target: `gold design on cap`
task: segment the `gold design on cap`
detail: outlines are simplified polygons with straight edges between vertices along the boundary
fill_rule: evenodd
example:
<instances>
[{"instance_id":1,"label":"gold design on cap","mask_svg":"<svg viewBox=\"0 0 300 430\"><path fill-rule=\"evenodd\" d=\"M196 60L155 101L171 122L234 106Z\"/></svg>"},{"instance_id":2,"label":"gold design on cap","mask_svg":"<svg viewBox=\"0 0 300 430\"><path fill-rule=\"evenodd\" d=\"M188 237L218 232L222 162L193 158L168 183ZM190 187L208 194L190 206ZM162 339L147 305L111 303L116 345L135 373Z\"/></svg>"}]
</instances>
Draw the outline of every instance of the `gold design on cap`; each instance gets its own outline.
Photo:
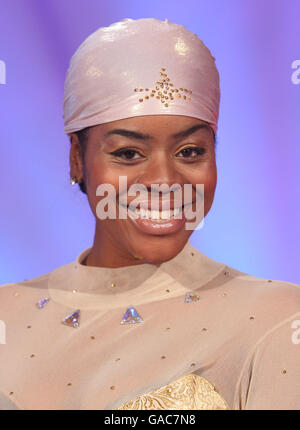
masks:
<instances>
[{"instance_id":1,"label":"gold design on cap","mask_svg":"<svg viewBox=\"0 0 300 430\"><path fill-rule=\"evenodd\" d=\"M145 88L145 90L142 88L134 88L134 92L151 91L150 96L146 95L144 100L148 100L155 95L158 90L158 92L155 97L160 100L162 104L166 107L170 106L169 105L175 98L173 93L176 93L177 98L182 98L186 101L191 102L192 98L187 96L186 94L192 94L191 90L184 88L170 88L175 86L170 80L167 74L165 68L161 68L160 74L162 78L154 83L154 89ZM143 103L144 98L139 98L138 101Z\"/></svg>"}]
</instances>

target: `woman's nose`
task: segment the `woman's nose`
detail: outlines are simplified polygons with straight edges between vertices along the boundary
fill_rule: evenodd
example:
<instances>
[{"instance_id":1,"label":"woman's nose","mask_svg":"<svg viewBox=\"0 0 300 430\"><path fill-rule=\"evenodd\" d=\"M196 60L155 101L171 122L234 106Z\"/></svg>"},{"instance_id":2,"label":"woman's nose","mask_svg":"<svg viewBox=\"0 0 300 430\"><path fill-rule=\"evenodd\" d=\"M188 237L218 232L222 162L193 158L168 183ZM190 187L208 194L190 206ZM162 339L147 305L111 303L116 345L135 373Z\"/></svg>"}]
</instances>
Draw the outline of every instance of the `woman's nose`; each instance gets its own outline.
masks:
<instances>
[{"instance_id":1,"label":"woman's nose","mask_svg":"<svg viewBox=\"0 0 300 430\"><path fill-rule=\"evenodd\" d=\"M149 189L156 184L160 185L165 184L171 187L174 184L182 184L182 177L175 164L173 160L166 156L162 156L154 158L148 163L143 172L138 178L138 182L144 185Z\"/></svg>"}]
</instances>

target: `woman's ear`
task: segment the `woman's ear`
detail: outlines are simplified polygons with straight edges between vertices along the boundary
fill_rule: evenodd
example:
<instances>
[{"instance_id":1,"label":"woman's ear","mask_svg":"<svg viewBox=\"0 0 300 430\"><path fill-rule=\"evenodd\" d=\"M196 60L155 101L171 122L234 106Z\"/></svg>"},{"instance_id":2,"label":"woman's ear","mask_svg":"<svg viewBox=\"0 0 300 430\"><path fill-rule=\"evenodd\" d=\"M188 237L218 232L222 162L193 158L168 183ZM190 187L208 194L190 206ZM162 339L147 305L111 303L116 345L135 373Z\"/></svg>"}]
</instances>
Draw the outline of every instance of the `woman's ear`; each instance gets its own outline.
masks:
<instances>
[{"instance_id":1,"label":"woman's ear","mask_svg":"<svg viewBox=\"0 0 300 430\"><path fill-rule=\"evenodd\" d=\"M76 182L80 183L82 181L83 177L83 162L82 151L80 143L78 137L76 133L71 133L69 136L70 142L71 144L69 160L70 164L70 177L74 177L76 178Z\"/></svg>"}]
</instances>

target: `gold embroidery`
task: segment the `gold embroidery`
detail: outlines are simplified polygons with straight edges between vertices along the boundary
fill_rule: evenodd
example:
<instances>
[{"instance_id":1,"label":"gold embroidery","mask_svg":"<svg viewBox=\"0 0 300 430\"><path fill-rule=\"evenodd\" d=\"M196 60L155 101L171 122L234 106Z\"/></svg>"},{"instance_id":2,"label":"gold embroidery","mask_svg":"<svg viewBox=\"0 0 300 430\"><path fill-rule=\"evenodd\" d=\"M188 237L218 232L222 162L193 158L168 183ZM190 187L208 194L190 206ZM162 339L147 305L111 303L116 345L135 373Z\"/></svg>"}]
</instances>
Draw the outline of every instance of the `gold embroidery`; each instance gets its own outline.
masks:
<instances>
[{"instance_id":1,"label":"gold embroidery","mask_svg":"<svg viewBox=\"0 0 300 430\"><path fill-rule=\"evenodd\" d=\"M145 394L138 396L134 399L126 402L121 405L117 410L161 410L165 409L170 410L206 410L229 409L227 404L211 383L204 378L194 374L189 374L165 386Z\"/></svg>"}]
</instances>

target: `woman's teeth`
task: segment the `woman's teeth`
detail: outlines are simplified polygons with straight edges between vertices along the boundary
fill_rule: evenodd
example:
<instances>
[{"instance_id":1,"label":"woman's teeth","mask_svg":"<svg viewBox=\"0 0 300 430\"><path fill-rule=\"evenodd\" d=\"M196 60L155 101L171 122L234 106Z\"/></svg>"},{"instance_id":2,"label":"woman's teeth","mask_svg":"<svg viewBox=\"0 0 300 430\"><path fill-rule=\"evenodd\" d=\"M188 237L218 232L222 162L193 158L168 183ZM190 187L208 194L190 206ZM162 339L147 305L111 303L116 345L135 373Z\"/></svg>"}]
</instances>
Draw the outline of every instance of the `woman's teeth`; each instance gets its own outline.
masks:
<instances>
[{"instance_id":1,"label":"woman's teeth","mask_svg":"<svg viewBox=\"0 0 300 430\"><path fill-rule=\"evenodd\" d=\"M173 210L165 210L161 211L144 209L143 208L139 209L135 208L133 212L141 218L157 220L166 220L171 219L177 216L180 212L180 208L176 208Z\"/></svg>"}]
</instances>

